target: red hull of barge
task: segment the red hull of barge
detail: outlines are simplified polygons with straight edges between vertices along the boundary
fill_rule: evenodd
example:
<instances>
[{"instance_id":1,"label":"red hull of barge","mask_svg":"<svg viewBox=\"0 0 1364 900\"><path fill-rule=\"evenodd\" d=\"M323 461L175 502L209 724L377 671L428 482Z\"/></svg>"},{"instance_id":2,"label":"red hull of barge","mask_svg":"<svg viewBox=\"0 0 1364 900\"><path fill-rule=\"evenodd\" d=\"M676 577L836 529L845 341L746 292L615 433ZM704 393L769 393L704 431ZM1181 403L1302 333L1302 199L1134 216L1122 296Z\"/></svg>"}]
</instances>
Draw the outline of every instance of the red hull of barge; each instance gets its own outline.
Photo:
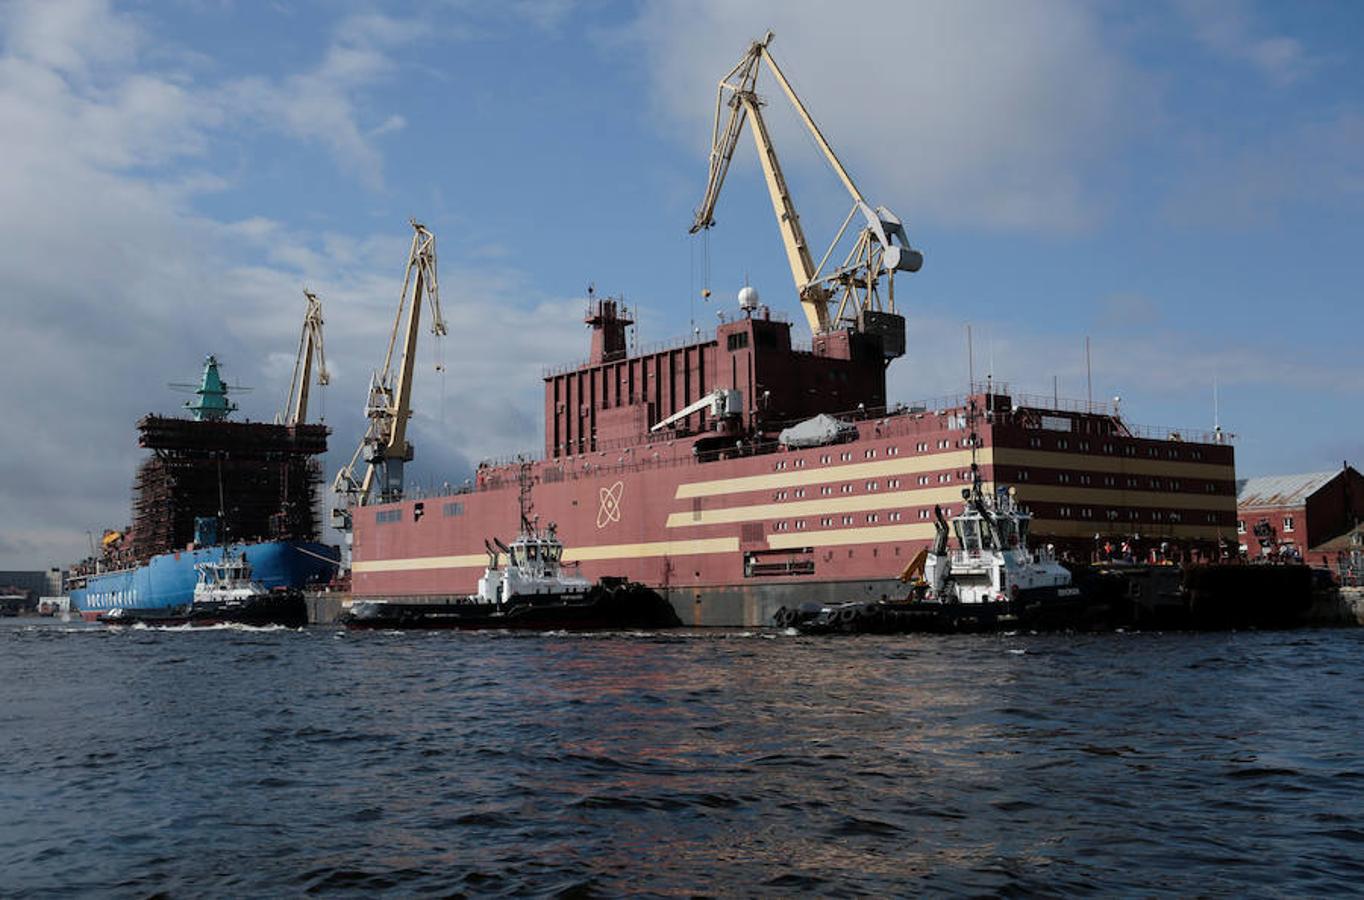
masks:
<instances>
[{"instance_id":1,"label":"red hull of barge","mask_svg":"<svg viewBox=\"0 0 1364 900\"><path fill-rule=\"evenodd\" d=\"M354 512L353 595L357 598L431 600L472 593L485 564L484 539L517 533L521 484L528 483L535 516L558 524L567 562L578 561L587 577L621 576L655 588L671 601L685 625L762 626L782 604L896 596L900 571L933 536L932 506L958 503L969 480L972 430L980 437L976 455L984 481L1017 486L1019 500L1034 512L1034 536L1087 559L1098 534L1117 543L1133 537L1215 555L1218 540L1235 536L1234 449L1217 437L1135 435L1113 411L1024 401L995 386L952 403L875 415L884 409L884 360L878 340L849 331L817 338L811 352L791 348L789 326L765 315L722 323L713 339L632 357L625 354L624 320L611 301L599 301L586 318L594 330L591 362L546 376L546 459L528 463L481 467L470 491L360 508ZM803 449L783 449L774 440L780 424L860 405L853 440ZM648 428L718 388L742 392L743 413L721 421L702 410L680 421L681 432L649 435Z\"/></svg>"}]
</instances>

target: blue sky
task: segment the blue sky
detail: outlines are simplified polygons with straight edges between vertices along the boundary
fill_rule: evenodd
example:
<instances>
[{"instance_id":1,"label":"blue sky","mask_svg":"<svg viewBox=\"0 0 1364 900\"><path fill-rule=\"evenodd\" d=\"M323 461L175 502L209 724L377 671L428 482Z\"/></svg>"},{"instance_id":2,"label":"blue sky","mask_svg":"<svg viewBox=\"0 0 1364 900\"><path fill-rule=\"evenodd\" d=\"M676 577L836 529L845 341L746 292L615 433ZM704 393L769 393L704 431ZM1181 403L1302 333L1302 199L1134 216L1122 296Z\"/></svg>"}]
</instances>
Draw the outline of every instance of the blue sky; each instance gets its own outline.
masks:
<instances>
[{"instance_id":1,"label":"blue sky","mask_svg":"<svg viewBox=\"0 0 1364 900\"><path fill-rule=\"evenodd\" d=\"M972 325L978 362L1023 391L1084 397L1084 337L1093 340L1095 398L1119 396L1134 423L1210 428L1215 381L1242 475L1319 470L1361 460L1358 248L1364 245L1364 10L1356 4L985 2L505 2L0 2L0 298L7 474L0 477L0 568L60 564L82 553L87 531L126 524L138 416L179 404L164 383L193 379L206 353L218 353L230 380L256 388L238 398L247 416L268 420L284 397L307 285L322 295L333 383L318 402L334 432L330 474L358 442L367 373L382 360L414 215L437 233L449 339L422 347L411 475L419 481L461 480L479 459L542 446L540 370L586 354L581 298L588 282L639 307L640 341L662 340L712 322L746 279L804 329L750 142L742 142L708 242L714 301L701 302L703 244L686 232L703 189L715 82L767 28L777 33L772 49L871 202L895 209L927 257L922 273L899 280L896 298L909 319L910 352L891 369L892 398L908 401L959 391L966 381L964 327ZM807 232L822 247L842 220L847 200L765 75L771 125Z\"/></svg>"}]
</instances>

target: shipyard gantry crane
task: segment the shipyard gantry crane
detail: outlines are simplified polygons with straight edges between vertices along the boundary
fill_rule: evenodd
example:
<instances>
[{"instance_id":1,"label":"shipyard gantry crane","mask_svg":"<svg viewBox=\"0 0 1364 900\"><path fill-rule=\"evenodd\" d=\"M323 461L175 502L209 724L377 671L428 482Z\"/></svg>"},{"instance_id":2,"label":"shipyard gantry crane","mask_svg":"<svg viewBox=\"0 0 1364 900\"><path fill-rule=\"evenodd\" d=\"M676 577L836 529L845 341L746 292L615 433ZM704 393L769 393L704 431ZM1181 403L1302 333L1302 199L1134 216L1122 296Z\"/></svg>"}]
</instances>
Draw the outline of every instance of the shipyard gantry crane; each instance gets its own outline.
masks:
<instances>
[{"instance_id":1,"label":"shipyard gantry crane","mask_svg":"<svg viewBox=\"0 0 1364 900\"><path fill-rule=\"evenodd\" d=\"M819 336L845 327L881 335L887 360L904 354L904 318L895 312L894 276L897 271L917 272L923 264L922 254L911 247L901 220L884 207L870 207L769 52L773 34L769 31L762 40L753 42L741 61L720 80L717 94L707 188L690 230L694 233L713 226L715 206L746 119L751 119L753 136L798 294L813 333ZM771 70L802 122L852 198L853 206L819 264L815 264L761 111L763 102L754 90L762 62ZM860 216L864 224L841 264L825 269L855 219ZM883 278L886 286L884 299L880 288Z\"/></svg>"},{"instance_id":2,"label":"shipyard gantry crane","mask_svg":"<svg viewBox=\"0 0 1364 900\"><path fill-rule=\"evenodd\" d=\"M412 220L414 232L397 311L383 367L372 374L366 408L369 427L351 460L336 476L332 487L340 502L333 512L333 525L349 531L354 507L372 502L391 502L402 498L404 463L413 459L413 446L406 438L407 422L411 415L410 403L423 297L430 306L432 317L431 332L438 337L447 334L439 303L435 237L424 225ZM363 458L364 475L358 475L357 468Z\"/></svg>"},{"instance_id":3,"label":"shipyard gantry crane","mask_svg":"<svg viewBox=\"0 0 1364 900\"><path fill-rule=\"evenodd\" d=\"M307 303L298 349L290 385L290 392L283 412L276 421L292 426L306 423L309 393L314 358L317 365L317 382L319 386L328 386L330 378L326 365L322 329L323 323L321 302L315 293L305 288L303 292Z\"/></svg>"}]
</instances>

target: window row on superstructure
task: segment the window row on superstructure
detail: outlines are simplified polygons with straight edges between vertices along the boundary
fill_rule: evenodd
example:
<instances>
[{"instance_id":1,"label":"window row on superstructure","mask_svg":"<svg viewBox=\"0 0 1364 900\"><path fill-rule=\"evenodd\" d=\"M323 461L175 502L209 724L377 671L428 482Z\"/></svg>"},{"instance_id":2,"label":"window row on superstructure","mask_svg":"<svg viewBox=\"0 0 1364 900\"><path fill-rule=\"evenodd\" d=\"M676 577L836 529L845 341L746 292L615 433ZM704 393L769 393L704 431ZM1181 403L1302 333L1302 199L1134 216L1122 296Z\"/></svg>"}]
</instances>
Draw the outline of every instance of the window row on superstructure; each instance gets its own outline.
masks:
<instances>
[{"instance_id":1,"label":"window row on superstructure","mask_svg":"<svg viewBox=\"0 0 1364 900\"><path fill-rule=\"evenodd\" d=\"M1028 504L1037 520L1076 519L1110 523L1170 525L1191 524L1231 527L1233 514L1201 510L1157 509L1127 507L1113 508L1050 503L1046 504ZM774 520L768 523L769 530L779 532L812 528L860 527L885 523L899 523L908 521L931 522L933 518L932 507L920 507L913 509L882 510L863 513L831 515L807 518Z\"/></svg>"}]
</instances>

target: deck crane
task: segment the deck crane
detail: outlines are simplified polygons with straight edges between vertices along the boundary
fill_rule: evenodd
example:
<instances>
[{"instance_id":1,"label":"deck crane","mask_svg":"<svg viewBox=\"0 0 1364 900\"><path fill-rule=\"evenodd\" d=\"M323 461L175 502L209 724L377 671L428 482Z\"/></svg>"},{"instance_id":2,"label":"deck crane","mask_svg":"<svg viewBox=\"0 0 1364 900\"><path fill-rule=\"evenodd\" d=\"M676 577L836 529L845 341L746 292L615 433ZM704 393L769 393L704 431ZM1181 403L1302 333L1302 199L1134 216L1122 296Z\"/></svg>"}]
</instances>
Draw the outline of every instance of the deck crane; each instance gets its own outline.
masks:
<instances>
[{"instance_id":1,"label":"deck crane","mask_svg":"<svg viewBox=\"0 0 1364 900\"><path fill-rule=\"evenodd\" d=\"M922 254L911 247L901 220L884 207L870 207L768 50L774 35L769 31L762 40L753 42L741 60L718 84L707 190L690 229L691 234L713 226L715 206L746 119L752 119L753 135L798 294L813 333L819 335L847 327L880 335L887 360L904 355L904 318L895 312L894 276L897 271L917 272L923 264ZM762 62L767 65L854 202L851 209L819 264L815 264L761 111L762 101L754 90ZM860 216L864 224L855 243L840 265L825 269L853 221ZM880 285L884 276L885 296L883 303Z\"/></svg>"},{"instance_id":2,"label":"deck crane","mask_svg":"<svg viewBox=\"0 0 1364 900\"><path fill-rule=\"evenodd\" d=\"M291 378L290 391L283 413L276 419L292 427L306 422L313 363L315 357L317 366L317 382L319 386L329 385L330 377L326 367L322 328L323 324L321 302L315 293L305 288L303 292L307 303L300 338L299 348Z\"/></svg>"},{"instance_id":3,"label":"deck crane","mask_svg":"<svg viewBox=\"0 0 1364 900\"><path fill-rule=\"evenodd\" d=\"M413 458L413 446L406 438L407 422L411 414L410 402L423 296L430 306L432 317L431 332L438 337L446 335L446 325L441 313L438 288L435 237L424 225L412 220L414 232L399 303L383 367L372 374L366 408L370 426L350 462L340 470L333 483L333 489L341 502L333 512L333 525L348 531L354 507L372 502L391 502L403 498L403 464ZM356 473L362 458L364 463L363 476Z\"/></svg>"}]
</instances>

